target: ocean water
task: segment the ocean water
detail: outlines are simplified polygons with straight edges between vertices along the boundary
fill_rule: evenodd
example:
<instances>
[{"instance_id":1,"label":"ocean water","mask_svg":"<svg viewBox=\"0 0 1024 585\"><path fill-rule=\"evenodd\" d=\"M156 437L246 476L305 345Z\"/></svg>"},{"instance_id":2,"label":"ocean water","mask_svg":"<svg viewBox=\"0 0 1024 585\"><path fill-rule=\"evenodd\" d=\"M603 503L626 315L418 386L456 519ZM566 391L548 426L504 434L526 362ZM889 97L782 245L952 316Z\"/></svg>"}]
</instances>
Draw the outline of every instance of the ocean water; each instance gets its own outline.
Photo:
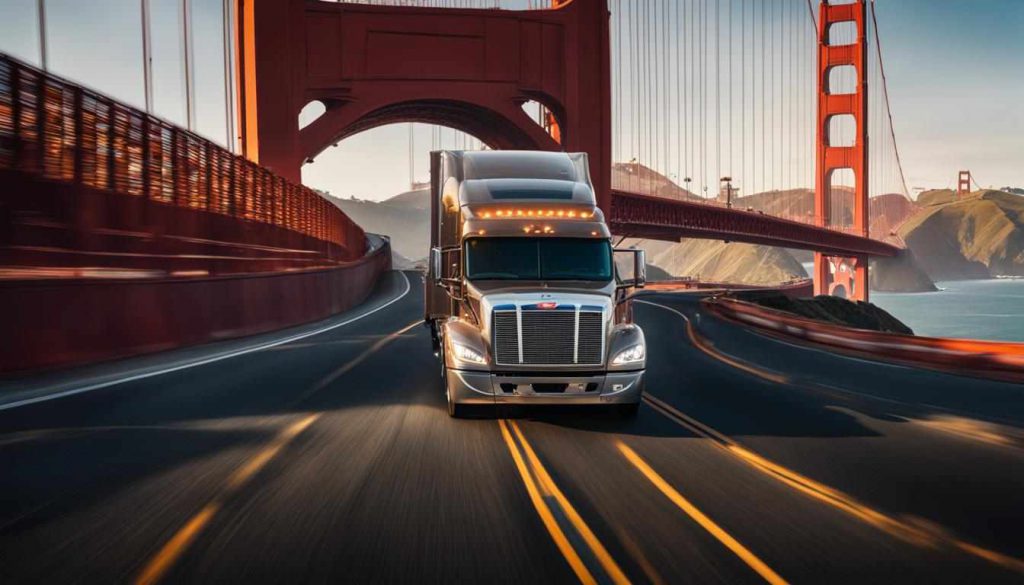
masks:
<instances>
[{"instance_id":1,"label":"ocean water","mask_svg":"<svg viewBox=\"0 0 1024 585\"><path fill-rule=\"evenodd\" d=\"M917 335L933 337L945 337L1024 342L1024 279L994 279L988 280L949 281L937 282L938 292L920 293L895 293L871 292L871 301L911 327ZM813 263L802 263L808 274L813 273Z\"/></svg>"},{"instance_id":2,"label":"ocean water","mask_svg":"<svg viewBox=\"0 0 1024 585\"><path fill-rule=\"evenodd\" d=\"M871 292L871 301L892 314L913 329L916 334L925 336L966 338L1024 342L1024 279L995 279L989 280L951 281L937 282L938 292L920 293L893 293Z\"/></svg>"}]
</instances>

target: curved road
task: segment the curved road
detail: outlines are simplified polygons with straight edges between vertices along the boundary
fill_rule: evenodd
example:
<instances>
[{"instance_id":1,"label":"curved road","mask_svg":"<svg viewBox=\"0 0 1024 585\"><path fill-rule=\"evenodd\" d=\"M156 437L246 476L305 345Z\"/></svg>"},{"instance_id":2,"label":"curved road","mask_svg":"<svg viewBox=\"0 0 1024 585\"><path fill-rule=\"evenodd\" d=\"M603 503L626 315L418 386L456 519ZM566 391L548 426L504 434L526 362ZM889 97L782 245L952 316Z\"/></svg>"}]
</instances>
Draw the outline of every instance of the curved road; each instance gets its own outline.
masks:
<instances>
[{"instance_id":1,"label":"curved road","mask_svg":"<svg viewBox=\"0 0 1024 585\"><path fill-rule=\"evenodd\" d=\"M421 282L419 274L392 273L366 304L345 315L295 330L4 384L0 396L0 583L126 582L571 582L1013 582L1024 581L1024 441L1022 388L866 362L781 343L702 315L697 296L641 293L633 308L650 341L648 395L636 419L622 420L601 412L507 409L473 420L448 419L426 328L421 327Z\"/></svg>"}]
</instances>

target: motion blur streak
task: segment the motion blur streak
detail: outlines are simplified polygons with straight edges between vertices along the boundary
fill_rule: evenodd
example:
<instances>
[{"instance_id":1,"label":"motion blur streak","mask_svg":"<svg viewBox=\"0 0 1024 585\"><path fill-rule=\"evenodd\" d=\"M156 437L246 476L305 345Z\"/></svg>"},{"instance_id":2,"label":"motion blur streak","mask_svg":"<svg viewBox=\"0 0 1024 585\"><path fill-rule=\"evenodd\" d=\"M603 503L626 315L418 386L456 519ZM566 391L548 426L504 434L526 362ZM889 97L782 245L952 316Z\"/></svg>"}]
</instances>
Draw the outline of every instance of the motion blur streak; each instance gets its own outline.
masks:
<instances>
[{"instance_id":1,"label":"motion blur streak","mask_svg":"<svg viewBox=\"0 0 1024 585\"><path fill-rule=\"evenodd\" d=\"M634 451L622 442L618 441L617 446L624 456L656 487L671 501L685 513L718 540L769 583L776 585L788 583L749 550L698 509L669 484Z\"/></svg>"},{"instance_id":2,"label":"motion blur streak","mask_svg":"<svg viewBox=\"0 0 1024 585\"><path fill-rule=\"evenodd\" d=\"M716 444L754 468L820 501L842 510L867 523L893 536L918 545L936 547L943 545L954 548L1014 571L1024 573L1024 561L987 549L958 540L942 530L926 529L897 519L864 505L845 493L815 481L752 452L738 444L727 436L688 416L646 392L643 400L657 411L686 429L711 440Z\"/></svg>"},{"instance_id":3,"label":"motion blur streak","mask_svg":"<svg viewBox=\"0 0 1024 585\"><path fill-rule=\"evenodd\" d=\"M557 486L537 456L515 421L499 420L503 434L534 504L559 547L583 583L594 582L592 573L582 566L583 562L567 540L564 532L560 529L547 504L552 499L574 530L582 539L611 581L617 584L625 584L630 582L621 569ZM513 430L529 466L529 470L522 462L522 456L518 451L516 442L509 433L508 427Z\"/></svg>"},{"instance_id":4,"label":"motion blur streak","mask_svg":"<svg viewBox=\"0 0 1024 585\"><path fill-rule=\"evenodd\" d=\"M675 309L653 302L636 299L632 302L653 306L674 313L684 320L687 334L693 346L713 359L724 363L762 379L779 384L789 384L790 380L787 376L745 363L718 350L703 337L698 334L687 316Z\"/></svg>"},{"instance_id":5,"label":"motion blur streak","mask_svg":"<svg viewBox=\"0 0 1024 585\"><path fill-rule=\"evenodd\" d=\"M326 387L343 376L375 353L394 341L418 325L422 325L422 320L417 320L402 328L392 333L379 340L362 353L331 373L314 386L309 390L298 397L295 402L300 403Z\"/></svg>"},{"instance_id":6,"label":"motion blur streak","mask_svg":"<svg viewBox=\"0 0 1024 585\"><path fill-rule=\"evenodd\" d=\"M216 499L208 504L176 533L146 565L135 581L136 585L150 585L158 582L188 548L217 512L228 497L239 490L297 436L319 418L321 414L311 414L287 427L277 435L273 441L232 474L221 493Z\"/></svg>"}]
</instances>

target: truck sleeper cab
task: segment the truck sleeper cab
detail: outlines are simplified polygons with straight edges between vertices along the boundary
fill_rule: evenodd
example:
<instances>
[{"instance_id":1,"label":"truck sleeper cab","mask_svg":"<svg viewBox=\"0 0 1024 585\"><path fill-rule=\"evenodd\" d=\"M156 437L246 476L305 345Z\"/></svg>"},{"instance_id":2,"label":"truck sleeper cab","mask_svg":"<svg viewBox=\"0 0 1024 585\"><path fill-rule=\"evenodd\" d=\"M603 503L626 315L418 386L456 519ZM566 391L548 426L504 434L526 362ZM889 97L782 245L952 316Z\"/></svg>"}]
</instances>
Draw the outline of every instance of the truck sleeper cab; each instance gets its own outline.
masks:
<instances>
[{"instance_id":1,"label":"truck sleeper cab","mask_svg":"<svg viewBox=\"0 0 1024 585\"><path fill-rule=\"evenodd\" d=\"M465 152L432 152L432 199L431 248L425 290L425 319L432 331L450 416L458 416L474 405L515 404L576 404L607 405L626 415L636 412L643 388L647 352L642 330L632 322L627 289L644 285L644 252L635 250L616 251L591 187L585 154L503 151ZM616 269L616 254L625 255L632 268L632 278L623 281Z\"/></svg>"}]
</instances>

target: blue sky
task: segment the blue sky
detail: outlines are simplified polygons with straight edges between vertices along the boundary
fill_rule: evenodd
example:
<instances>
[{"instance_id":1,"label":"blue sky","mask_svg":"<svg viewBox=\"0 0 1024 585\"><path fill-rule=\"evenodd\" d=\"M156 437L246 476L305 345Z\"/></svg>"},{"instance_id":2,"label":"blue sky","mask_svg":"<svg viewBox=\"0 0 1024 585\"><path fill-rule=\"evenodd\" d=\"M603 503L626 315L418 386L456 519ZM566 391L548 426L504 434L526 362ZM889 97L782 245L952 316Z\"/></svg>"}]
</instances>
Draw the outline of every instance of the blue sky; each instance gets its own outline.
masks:
<instances>
[{"instance_id":1,"label":"blue sky","mask_svg":"<svg viewBox=\"0 0 1024 585\"><path fill-rule=\"evenodd\" d=\"M911 188L951 186L960 167L972 170L977 180L985 186L1024 185L1024 0L876 0L898 141ZM53 71L79 80L135 105L142 106L140 13L138 0L48 0L50 63ZM381 128L357 135L328 150L303 170L306 182L338 195L380 199L407 189L409 181L408 125ZM192 0L197 43L196 130L224 143L224 96L219 50L219 0ZM180 44L175 32L180 24L179 0L151 0L154 24L154 102L158 115L183 124ZM38 31L35 12L36 0L0 0L0 49L37 63L38 59ZM418 125L414 131L416 156L414 179L426 179L426 151L436 145L432 128ZM449 129L442 132L443 147L462 147L465 139ZM800 7L804 0L784 0Z\"/></svg>"},{"instance_id":2,"label":"blue sky","mask_svg":"<svg viewBox=\"0 0 1024 585\"><path fill-rule=\"evenodd\" d=\"M969 169L984 186L1024 186L1024 0L877 0L876 5L894 116L894 123L909 182L914 186L946 186L954 184L957 169Z\"/></svg>"}]
</instances>

